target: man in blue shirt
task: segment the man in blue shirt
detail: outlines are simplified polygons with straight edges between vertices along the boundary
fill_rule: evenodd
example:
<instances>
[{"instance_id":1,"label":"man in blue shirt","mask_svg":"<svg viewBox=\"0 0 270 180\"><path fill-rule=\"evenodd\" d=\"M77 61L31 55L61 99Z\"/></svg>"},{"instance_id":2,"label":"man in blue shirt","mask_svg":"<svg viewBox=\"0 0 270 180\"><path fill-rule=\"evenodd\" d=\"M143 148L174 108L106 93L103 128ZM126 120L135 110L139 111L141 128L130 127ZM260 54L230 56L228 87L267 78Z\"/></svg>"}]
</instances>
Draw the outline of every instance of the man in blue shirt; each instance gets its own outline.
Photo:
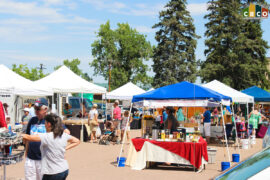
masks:
<instances>
[{"instance_id":1,"label":"man in blue shirt","mask_svg":"<svg viewBox=\"0 0 270 180\"><path fill-rule=\"evenodd\" d=\"M26 142L26 154L27 156L25 162L25 180L40 180L42 179L41 168L41 159L40 142ZM31 118L27 125L26 134L32 135L40 133L46 133L45 122L44 117L46 116L48 108L48 103L46 99L44 98L39 98L35 103L35 112L36 116Z\"/></svg>"},{"instance_id":2,"label":"man in blue shirt","mask_svg":"<svg viewBox=\"0 0 270 180\"><path fill-rule=\"evenodd\" d=\"M166 107L164 107L163 110L163 121L164 123L167 119L168 115L166 111Z\"/></svg>"},{"instance_id":3,"label":"man in blue shirt","mask_svg":"<svg viewBox=\"0 0 270 180\"><path fill-rule=\"evenodd\" d=\"M211 113L208 107L207 108L206 106L205 111L203 115L204 131L204 132L206 139L207 143L210 143L211 129Z\"/></svg>"}]
</instances>

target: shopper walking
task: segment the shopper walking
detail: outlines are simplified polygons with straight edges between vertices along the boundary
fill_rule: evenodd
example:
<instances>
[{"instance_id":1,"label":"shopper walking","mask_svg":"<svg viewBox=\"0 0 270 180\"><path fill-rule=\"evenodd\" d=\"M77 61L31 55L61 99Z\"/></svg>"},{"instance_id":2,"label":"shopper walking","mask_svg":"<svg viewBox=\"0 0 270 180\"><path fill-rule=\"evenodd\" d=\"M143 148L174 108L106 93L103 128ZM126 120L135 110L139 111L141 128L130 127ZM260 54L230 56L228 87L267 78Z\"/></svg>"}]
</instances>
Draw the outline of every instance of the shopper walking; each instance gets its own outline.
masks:
<instances>
[{"instance_id":1,"label":"shopper walking","mask_svg":"<svg viewBox=\"0 0 270 180\"><path fill-rule=\"evenodd\" d=\"M97 141L96 132L99 126L98 119L97 103L96 105L95 103L89 113L88 118L88 123L90 126L91 135L91 139L90 142L92 142L96 143Z\"/></svg>"}]
</instances>

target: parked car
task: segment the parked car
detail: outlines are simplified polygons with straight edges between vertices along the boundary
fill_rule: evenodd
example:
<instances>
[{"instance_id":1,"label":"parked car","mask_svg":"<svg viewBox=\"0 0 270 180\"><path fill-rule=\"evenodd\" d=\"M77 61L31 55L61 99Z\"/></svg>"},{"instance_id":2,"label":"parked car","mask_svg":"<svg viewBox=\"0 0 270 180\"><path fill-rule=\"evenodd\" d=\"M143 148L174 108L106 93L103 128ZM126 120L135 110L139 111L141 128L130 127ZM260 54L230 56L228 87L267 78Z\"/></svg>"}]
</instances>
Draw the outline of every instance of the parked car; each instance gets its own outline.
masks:
<instances>
[{"instance_id":1,"label":"parked car","mask_svg":"<svg viewBox=\"0 0 270 180\"><path fill-rule=\"evenodd\" d=\"M106 104L98 103L96 103L98 107L97 106L98 114L99 114L98 117L100 119L105 118L106 108Z\"/></svg>"},{"instance_id":2,"label":"parked car","mask_svg":"<svg viewBox=\"0 0 270 180\"><path fill-rule=\"evenodd\" d=\"M82 108L81 106L82 102L82 98L78 97L70 97L68 98L68 102L71 106L71 109L73 113L75 116L79 115L79 111L80 112ZM88 113L91 109L93 105L93 104L89 99L83 98L83 103L85 104L86 112Z\"/></svg>"}]
</instances>

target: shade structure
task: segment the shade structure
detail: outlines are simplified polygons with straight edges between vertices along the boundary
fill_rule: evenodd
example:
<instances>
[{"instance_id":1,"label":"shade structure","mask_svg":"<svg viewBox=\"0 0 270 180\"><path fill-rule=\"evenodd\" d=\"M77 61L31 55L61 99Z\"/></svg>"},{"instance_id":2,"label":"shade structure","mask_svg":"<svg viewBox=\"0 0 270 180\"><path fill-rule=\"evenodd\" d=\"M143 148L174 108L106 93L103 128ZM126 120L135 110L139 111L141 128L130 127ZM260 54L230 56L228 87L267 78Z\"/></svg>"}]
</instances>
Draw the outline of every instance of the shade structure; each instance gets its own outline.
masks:
<instances>
[{"instance_id":1,"label":"shade structure","mask_svg":"<svg viewBox=\"0 0 270 180\"><path fill-rule=\"evenodd\" d=\"M102 87L89 82L85 80L73 72L68 68L65 66L61 66L60 68L49 75L39 80L34 82L37 86L41 86L50 88L52 89L54 93L82 93L80 92L87 93L102 94L106 93L106 89Z\"/></svg>"},{"instance_id":2,"label":"shade structure","mask_svg":"<svg viewBox=\"0 0 270 180\"><path fill-rule=\"evenodd\" d=\"M233 102L242 103L253 103L254 101L254 97L252 96L250 96L234 89L224 84L217 80L214 80L206 84L202 85L203 86L220 93L227 96L231 97Z\"/></svg>"},{"instance_id":3,"label":"shade structure","mask_svg":"<svg viewBox=\"0 0 270 180\"><path fill-rule=\"evenodd\" d=\"M1 64L0 67L0 92L5 93L17 95L22 96L48 96L53 94L52 90L48 88L43 88L36 85L32 81L27 79L23 77L11 70L7 67L6 66Z\"/></svg>"},{"instance_id":4,"label":"shade structure","mask_svg":"<svg viewBox=\"0 0 270 180\"><path fill-rule=\"evenodd\" d=\"M107 96L103 96L103 99L111 99L128 100L132 100L132 96L140 94L145 93L145 90L142 89L131 82L128 82L128 83L110 92L105 95Z\"/></svg>"},{"instance_id":5,"label":"shade structure","mask_svg":"<svg viewBox=\"0 0 270 180\"><path fill-rule=\"evenodd\" d=\"M250 87L246 89L241 91L242 92L248 95L253 96L255 101L258 102L270 102L270 93L256 86L251 86L253 87Z\"/></svg>"},{"instance_id":6,"label":"shade structure","mask_svg":"<svg viewBox=\"0 0 270 180\"><path fill-rule=\"evenodd\" d=\"M202 86L185 81L182 82L166 86L147 92L146 93L133 96L132 102L136 102L146 100L174 100L178 99L187 100L209 100L214 101L231 100L231 98L227 96L221 94L217 92Z\"/></svg>"}]
</instances>

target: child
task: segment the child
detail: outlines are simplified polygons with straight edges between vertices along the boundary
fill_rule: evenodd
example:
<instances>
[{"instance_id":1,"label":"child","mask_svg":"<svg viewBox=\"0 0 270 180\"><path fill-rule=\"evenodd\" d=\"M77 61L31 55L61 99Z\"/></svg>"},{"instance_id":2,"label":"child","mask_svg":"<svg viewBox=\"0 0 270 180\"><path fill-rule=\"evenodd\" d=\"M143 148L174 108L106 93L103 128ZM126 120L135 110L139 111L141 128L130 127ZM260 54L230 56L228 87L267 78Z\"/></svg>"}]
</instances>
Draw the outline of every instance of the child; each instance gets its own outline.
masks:
<instances>
[{"instance_id":1,"label":"child","mask_svg":"<svg viewBox=\"0 0 270 180\"><path fill-rule=\"evenodd\" d=\"M121 129L121 141L123 144L123 139L124 133L127 123L128 123L127 129L126 128L127 136L127 142L131 141L130 140L129 131L130 133L130 124L132 121L133 120L131 116L129 117L129 111L125 111L124 114L124 116L122 120ZM131 119L129 119L130 121L128 122L128 118L129 118Z\"/></svg>"},{"instance_id":2,"label":"child","mask_svg":"<svg viewBox=\"0 0 270 180\"><path fill-rule=\"evenodd\" d=\"M245 123L245 119L243 116L241 119L240 126L241 138L244 138L246 130Z\"/></svg>"}]
</instances>

